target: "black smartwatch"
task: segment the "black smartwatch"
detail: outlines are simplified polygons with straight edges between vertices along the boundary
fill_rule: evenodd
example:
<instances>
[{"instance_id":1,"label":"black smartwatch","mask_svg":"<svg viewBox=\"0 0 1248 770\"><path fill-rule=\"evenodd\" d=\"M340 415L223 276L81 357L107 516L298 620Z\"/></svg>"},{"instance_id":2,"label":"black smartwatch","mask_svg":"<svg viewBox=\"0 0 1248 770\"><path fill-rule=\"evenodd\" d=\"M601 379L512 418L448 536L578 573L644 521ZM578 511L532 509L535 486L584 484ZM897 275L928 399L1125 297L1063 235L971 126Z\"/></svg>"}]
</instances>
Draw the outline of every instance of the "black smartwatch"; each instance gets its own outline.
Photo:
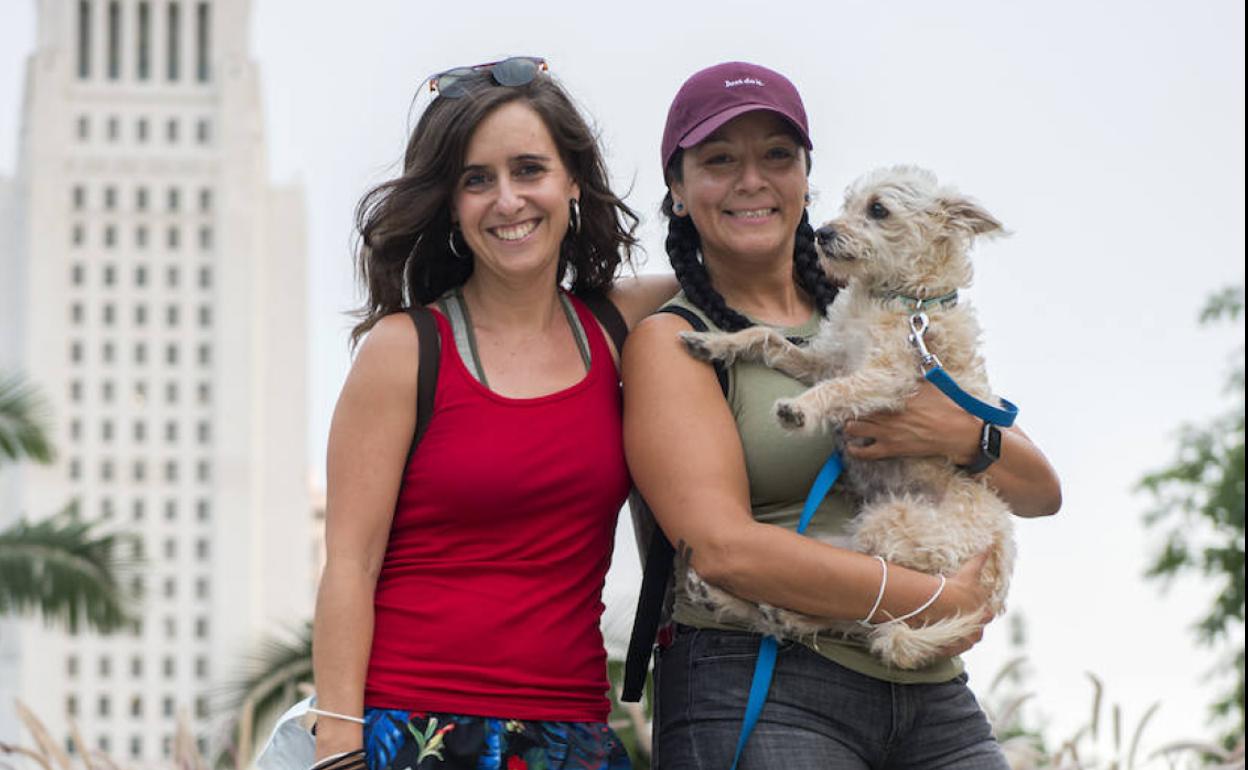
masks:
<instances>
[{"instance_id":1,"label":"black smartwatch","mask_svg":"<svg viewBox=\"0 0 1248 770\"><path fill-rule=\"evenodd\" d=\"M984 421L980 436L978 455L968 463L957 467L968 474L978 474L983 472L1000 457L1001 445L1002 438L999 428L991 422Z\"/></svg>"}]
</instances>

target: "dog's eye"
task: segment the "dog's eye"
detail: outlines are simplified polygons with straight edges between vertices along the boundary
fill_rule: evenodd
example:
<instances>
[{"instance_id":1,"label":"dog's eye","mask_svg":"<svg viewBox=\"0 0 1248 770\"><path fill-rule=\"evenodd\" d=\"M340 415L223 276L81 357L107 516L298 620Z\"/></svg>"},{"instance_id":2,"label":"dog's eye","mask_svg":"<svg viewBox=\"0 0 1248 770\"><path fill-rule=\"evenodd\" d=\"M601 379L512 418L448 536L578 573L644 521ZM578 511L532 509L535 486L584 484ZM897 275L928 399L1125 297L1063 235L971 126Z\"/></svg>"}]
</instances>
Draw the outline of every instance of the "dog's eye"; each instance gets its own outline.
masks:
<instances>
[{"instance_id":1,"label":"dog's eye","mask_svg":"<svg viewBox=\"0 0 1248 770\"><path fill-rule=\"evenodd\" d=\"M877 201L870 204L868 208L868 213L871 218L879 220L887 218L890 213L886 207Z\"/></svg>"}]
</instances>

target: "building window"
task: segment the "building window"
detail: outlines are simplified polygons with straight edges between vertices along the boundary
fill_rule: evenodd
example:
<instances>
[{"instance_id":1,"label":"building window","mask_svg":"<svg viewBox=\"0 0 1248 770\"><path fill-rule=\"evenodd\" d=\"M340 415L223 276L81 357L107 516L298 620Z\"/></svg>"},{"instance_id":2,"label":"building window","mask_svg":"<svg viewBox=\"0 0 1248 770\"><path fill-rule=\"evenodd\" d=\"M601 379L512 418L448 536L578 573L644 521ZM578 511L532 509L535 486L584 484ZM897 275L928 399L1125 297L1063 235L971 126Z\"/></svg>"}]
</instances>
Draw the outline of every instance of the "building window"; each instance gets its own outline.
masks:
<instances>
[{"instance_id":1,"label":"building window","mask_svg":"<svg viewBox=\"0 0 1248 770\"><path fill-rule=\"evenodd\" d=\"M169 118L166 123L166 141L171 144L177 143L178 138L178 122L176 118Z\"/></svg>"},{"instance_id":2,"label":"building window","mask_svg":"<svg viewBox=\"0 0 1248 770\"><path fill-rule=\"evenodd\" d=\"M146 464L141 460L135 460L132 467L132 478L134 482L139 483L143 482L145 480L146 472Z\"/></svg>"},{"instance_id":3,"label":"building window","mask_svg":"<svg viewBox=\"0 0 1248 770\"><path fill-rule=\"evenodd\" d=\"M175 658L167 656L162 660L162 672L165 678L169 679L174 677L176 669L175 664ZM172 698L166 698L167 707L166 714L172 716L173 712L173 702Z\"/></svg>"},{"instance_id":4,"label":"building window","mask_svg":"<svg viewBox=\"0 0 1248 770\"><path fill-rule=\"evenodd\" d=\"M147 227L143 225L136 226L135 235L135 240L136 248L141 250L146 249L148 241L148 232Z\"/></svg>"},{"instance_id":5,"label":"building window","mask_svg":"<svg viewBox=\"0 0 1248 770\"><path fill-rule=\"evenodd\" d=\"M205 445L210 442L211 430L210 422L204 421L200 421L197 425L197 439L200 445Z\"/></svg>"},{"instance_id":6,"label":"building window","mask_svg":"<svg viewBox=\"0 0 1248 770\"><path fill-rule=\"evenodd\" d=\"M133 424L132 432L133 436L133 440L137 443L144 443L146 436L146 425L144 422L136 420Z\"/></svg>"},{"instance_id":7,"label":"building window","mask_svg":"<svg viewBox=\"0 0 1248 770\"><path fill-rule=\"evenodd\" d=\"M77 118L76 127L77 138L82 141L89 139L89 118L85 115L81 115Z\"/></svg>"},{"instance_id":8,"label":"building window","mask_svg":"<svg viewBox=\"0 0 1248 770\"><path fill-rule=\"evenodd\" d=\"M167 207L170 212L175 212L179 210L180 206L180 193L179 189L175 187L170 187L167 192Z\"/></svg>"},{"instance_id":9,"label":"building window","mask_svg":"<svg viewBox=\"0 0 1248 770\"><path fill-rule=\"evenodd\" d=\"M74 246L81 246L85 239L85 227L81 224L76 224L72 226L71 235L71 241Z\"/></svg>"},{"instance_id":10,"label":"building window","mask_svg":"<svg viewBox=\"0 0 1248 770\"><path fill-rule=\"evenodd\" d=\"M100 471L100 477L103 482L111 482L114 474L114 466L112 460L105 460L101 462Z\"/></svg>"},{"instance_id":11,"label":"building window","mask_svg":"<svg viewBox=\"0 0 1248 770\"><path fill-rule=\"evenodd\" d=\"M134 362L139 365L142 365L146 363L146 353L147 349L145 343L139 342L134 345Z\"/></svg>"},{"instance_id":12,"label":"building window","mask_svg":"<svg viewBox=\"0 0 1248 770\"><path fill-rule=\"evenodd\" d=\"M68 717L76 717L78 714L78 704L76 696L71 694L66 697L66 712Z\"/></svg>"},{"instance_id":13,"label":"building window","mask_svg":"<svg viewBox=\"0 0 1248 770\"><path fill-rule=\"evenodd\" d=\"M162 712L165 717L174 717L175 707L174 699L170 696L165 696L162 700ZM165 677L172 677L173 673L173 660L165 657L164 664ZM166 756L168 756L168 750L171 743L171 737L166 736Z\"/></svg>"},{"instance_id":14,"label":"building window","mask_svg":"<svg viewBox=\"0 0 1248 770\"><path fill-rule=\"evenodd\" d=\"M79 0L78 4L77 19L77 70L79 79L87 79L90 75L91 47L91 10L89 0Z\"/></svg>"},{"instance_id":15,"label":"building window","mask_svg":"<svg viewBox=\"0 0 1248 770\"><path fill-rule=\"evenodd\" d=\"M170 420L166 422L165 429L165 439L167 443L176 443L178 438L178 422Z\"/></svg>"},{"instance_id":16,"label":"building window","mask_svg":"<svg viewBox=\"0 0 1248 770\"><path fill-rule=\"evenodd\" d=\"M206 679L208 676L209 667L207 658L201 656L196 658L195 663L195 674L198 679Z\"/></svg>"},{"instance_id":17,"label":"building window","mask_svg":"<svg viewBox=\"0 0 1248 770\"><path fill-rule=\"evenodd\" d=\"M111 420L104 420L101 424L101 440L105 443L110 443L113 439L113 424Z\"/></svg>"},{"instance_id":18,"label":"building window","mask_svg":"<svg viewBox=\"0 0 1248 770\"><path fill-rule=\"evenodd\" d=\"M199 403L205 405L211 403L211 387L209 383L205 382L200 382L197 388L197 396Z\"/></svg>"},{"instance_id":19,"label":"building window","mask_svg":"<svg viewBox=\"0 0 1248 770\"><path fill-rule=\"evenodd\" d=\"M110 703L108 695L100 695L98 699L97 708L97 714L101 717L108 717L110 710ZM105 740L106 736L100 736L101 749L105 751Z\"/></svg>"},{"instance_id":20,"label":"building window","mask_svg":"<svg viewBox=\"0 0 1248 770\"><path fill-rule=\"evenodd\" d=\"M150 79L151 63L151 18L150 3L145 0L137 5L137 30L136 41L137 45L136 72L137 78L142 81Z\"/></svg>"},{"instance_id":21,"label":"building window","mask_svg":"<svg viewBox=\"0 0 1248 770\"><path fill-rule=\"evenodd\" d=\"M108 5L107 30L108 37L107 44L107 72L109 80L118 80L120 76L121 20L121 12L120 3L115 0L111 0Z\"/></svg>"},{"instance_id":22,"label":"building window","mask_svg":"<svg viewBox=\"0 0 1248 770\"><path fill-rule=\"evenodd\" d=\"M174 499L168 499L165 504L165 520L171 522L175 521L177 517L177 501Z\"/></svg>"},{"instance_id":23,"label":"building window","mask_svg":"<svg viewBox=\"0 0 1248 770\"><path fill-rule=\"evenodd\" d=\"M136 138L139 143L146 143L149 135L149 121L145 118L139 118L136 123Z\"/></svg>"},{"instance_id":24,"label":"building window","mask_svg":"<svg viewBox=\"0 0 1248 770\"><path fill-rule=\"evenodd\" d=\"M212 249L212 230L209 226L204 226L199 229L199 233L200 249L206 251Z\"/></svg>"},{"instance_id":25,"label":"building window","mask_svg":"<svg viewBox=\"0 0 1248 770\"><path fill-rule=\"evenodd\" d=\"M115 307L110 303L106 303L102 309L102 317L103 323L107 326L113 326L115 319Z\"/></svg>"},{"instance_id":26,"label":"building window","mask_svg":"<svg viewBox=\"0 0 1248 770\"><path fill-rule=\"evenodd\" d=\"M71 269L71 283L76 286L81 286L84 282L85 270L82 264L78 263L73 265Z\"/></svg>"},{"instance_id":27,"label":"building window","mask_svg":"<svg viewBox=\"0 0 1248 770\"><path fill-rule=\"evenodd\" d=\"M168 266L166 273L166 284L168 288L174 288L178 287L180 274L177 266Z\"/></svg>"},{"instance_id":28,"label":"building window","mask_svg":"<svg viewBox=\"0 0 1248 770\"><path fill-rule=\"evenodd\" d=\"M132 735L130 741L130 757L133 759L139 759L142 754L142 738L138 735ZM132 703L132 707L140 703L136 695ZM138 713L132 713L132 716L141 716L141 706Z\"/></svg>"},{"instance_id":29,"label":"building window","mask_svg":"<svg viewBox=\"0 0 1248 770\"><path fill-rule=\"evenodd\" d=\"M176 366L178 359L178 347L174 344L171 343L166 346L166 364L170 366Z\"/></svg>"},{"instance_id":30,"label":"building window","mask_svg":"<svg viewBox=\"0 0 1248 770\"><path fill-rule=\"evenodd\" d=\"M73 363L80 363L83 358L83 345L81 341L73 341L70 345L70 361Z\"/></svg>"},{"instance_id":31,"label":"building window","mask_svg":"<svg viewBox=\"0 0 1248 770\"><path fill-rule=\"evenodd\" d=\"M169 81L175 81L179 80L180 34L180 5L176 2L169 2L167 6L167 39L167 69L166 76Z\"/></svg>"},{"instance_id":32,"label":"building window","mask_svg":"<svg viewBox=\"0 0 1248 770\"><path fill-rule=\"evenodd\" d=\"M71 305L70 312L71 322L76 325L81 324L84 316L84 311L82 303L76 302Z\"/></svg>"},{"instance_id":33,"label":"building window","mask_svg":"<svg viewBox=\"0 0 1248 770\"><path fill-rule=\"evenodd\" d=\"M147 209L148 201L148 190L144 187L137 187L135 193L135 206L138 211L144 211Z\"/></svg>"},{"instance_id":34,"label":"building window","mask_svg":"<svg viewBox=\"0 0 1248 770\"><path fill-rule=\"evenodd\" d=\"M104 194L103 198L104 202L104 206L106 210L113 210L116 208L117 198L117 191L115 187L111 186L104 187Z\"/></svg>"},{"instance_id":35,"label":"building window","mask_svg":"<svg viewBox=\"0 0 1248 770\"><path fill-rule=\"evenodd\" d=\"M174 598L176 595L176 579L169 577L165 579L163 586L163 590L165 598L170 599Z\"/></svg>"},{"instance_id":36,"label":"building window","mask_svg":"<svg viewBox=\"0 0 1248 770\"><path fill-rule=\"evenodd\" d=\"M165 399L167 404L174 404L178 403L179 393L178 383L175 381L170 381L166 383L165 392Z\"/></svg>"},{"instance_id":37,"label":"building window","mask_svg":"<svg viewBox=\"0 0 1248 770\"><path fill-rule=\"evenodd\" d=\"M199 522L208 522L210 515L210 506L208 500L204 499L197 500L196 509L196 517Z\"/></svg>"},{"instance_id":38,"label":"building window","mask_svg":"<svg viewBox=\"0 0 1248 770\"><path fill-rule=\"evenodd\" d=\"M114 514L113 499L106 497L101 500L101 516L105 519L111 519Z\"/></svg>"},{"instance_id":39,"label":"building window","mask_svg":"<svg viewBox=\"0 0 1248 770\"><path fill-rule=\"evenodd\" d=\"M103 245L108 248L114 247L116 243L116 227L110 224L105 226L103 233Z\"/></svg>"},{"instance_id":40,"label":"building window","mask_svg":"<svg viewBox=\"0 0 1248 770\"><path fill-rule=\"evenodd\" d=\"M201 599L205 599L209 598L209 582L207 578L196 578L196 598ZM206 633L206 626L205 628L205 635Z\"/></svg>"},{"instance_id":41,"label":"building window","mask_svg":"<svg viewBox=\"0 0 1248 770\"><path fill-rule=\"evenodd\" d=\"M108 678L111 674L111 659L107 657L101 657L98 662L99 678Z\"/></svg>"},{"instance_id":42,"label":"building window","mask_svg":"<svg viewBox=\"0 0 1248 770\"><path fill-rule=\"evenodd\" d=\"M139 265L135 267L134 280L136 287L146 287L148 272L146 265Z\"/></svg>"},{"instance_id":43,"label":"building window","mask_svg":"<svg viewBox=\"0 0 1248 770\"><path fill-rule=\"evenodd\" d=\"M143 659L139 656L135 656L131 658L131 677L136 679L141 678L143 671Z\"/></svg>"},{"instance_id":44,"label":"building window","mask_svg":"<svg viewBox=\"0 0 1248 770\"><path fill-rule=\"evenodd\" d=\"M146 307L142 305L136 305L134 309L134 322L136 326L145 326L147 317Z\"/></svg>"},{"instance_id":45,"label":"building window","mask_svg":"<svg viewBox=\"0 0 1248 770\"><path fill-rule=\"evenodd\" d=\"M102 382L101 389L101 394L102 400L106 403L112 403L115 392L114 383L110 380L106 380Z\"/></svg>"},{"instance_id":46,"label":"building window","mask_svg":"<svg viewBox=\"0 0 1248 770\"><path fill-rule=\"evenodd\" d=\"M66 672L68 677L73 678L77 676L79 668L78 660L77 656L71 655L66 658Z\"/></svg>"},{"instance_id":47,"label":"building window","mask_svg":"<svg viewBox=\"0 0 1248 770\"><path fill-rule=\"evenodd\" d=\"M201 366L207 366L211 364L211 347L207 344L200 344L198 347L198 361Z\"/></svg>"},{"instance_id":48,"label":"building window","mask_svg":"<svg viewBox=\"0 0 1248 770\"><path fill-rule=\"evenodd\" d=\"M69 431L71 439L75 441L81 439L82 427L81 419L75 418L70 421L70 426Z\"/></svg>"},{"instance_id":49,"label":"building window","mask_svg":"<svg viewBox=\"0 0 1248 770\"><path fill-rule=\"evenodd\" d=\"M168 305L166 311L166 322L169 327L177 327L179 320L178 305Z\"/></svg>"},{"instance_id":50,"label":"building window","mask_svg":"<svg viewBox=\"0 0 1248 770\"><path fill-rule=\"evenodd\" d=\"M209 701L206 696L197 696L195 700L195 710L197 718L202 719L206 719L210 716Z\"/></svg>"},{"instance_id":51,"label":"building window","mask_svg":"<svg viewBox=\"0 0 1248 770\"><path fill-rule=\"evenodd\" d=\"M202 188L199 193L199 207L201 212L207 212L211 210L212 198L212 191L208 188Z\"/></svg>"},{"instance_id":52,"label":"building window","mask_svg":"<svg viewBox=\"0 0 1248 770\"><path fill-rule=\"evenodd\" d=\"M133 521L138 522L142 521L145 517L145 501L141 498L135 498L132 504L132 517Z\"/></svg>"},{"instance_id":53,"label":"building window","mask_svg":"<svg viewBox=\"0 0 1248 770\"><path fill-rule=\"evenodd\" d=\"M211 326L212 311L210 306L206 305L202 305L199 309L199 325L204 328L207 328Z\"/></svg>"},{"instance_id":54,"label":"building window","mask_svg":"<svg viewBox=\"0 0 1248 770\"><path fill-rule=\"evenodd\" d=\"M210 73L209 66L210 44L210 16L208 2L199 2L196 7L196 76L198 81L202 83L208 82Z\"/></svg>"},{"instance_id":55,"label":"building window","mask_svg":"<svg viewBox=\"0 0 1248 770\"><path fill-rule=\"evenodd\" d=\"M209 622L207 618L201 616L196 619L195 626L195 636L199 639L204 639L208 638L209 632Z\"/></svg>"},{"instance_id":56,"label":"building window","mask_svg":"<svg viewBox=\"0 0 1248 770\"><path fill-rule=\"evenodd\" d=\"M103 284L109 287L113 286L116 280L116 270L114 265L106 265L103 269Z\"/></svg>"},{"instance_id":57,"label":"building window","mask_svg":"<svg viewBox=\"0 0 1248 770\"><path fill-rule=\"evenodd\" d=\"M82 185L75 185L72 190L72 205L75 210L82 210L85 206L86 191Z\"/></svg>"},{"instance_id":58,"label":"building window","mask_svg":"<svg viewBox=\"0 0 1248 770\"><path fill-rule=\"evenodd\" d=\"M173 483L177 481L178 475L178 467L177 462L173 460L170 460L165 463L164 476L166 482Z\"/></svg>"},{"instance_id":59,"label":"building window","mask_svg":"<svg viewBox=\"0 0 1248 770\"><path fill-rule=\"evenodd\" d=\"M197 121L196 128L196 140L199 145L208 145L210 141L210 125L208 120L202 118Z\"/></svg>"},{"instance_id":60,"label":"building window","mask_svg":"<svg viewBox=\"0 0 1248 770\"><path fill-rule=\"evenodd\" d=\"M83 385L81 380L71 380L69 389L71 401L77 402L81 401L83 390Z\"/></svg>"},{"instance_id":61,"label":"building window","mask_svg":"<svg viewBox=\"0 0 1248 770\"><path fill-rule=\"evenodd\" d=\"M119 137L120 133L119 120L116 116L110 116L107 121L106 126L106 133L107 139L111 142L116 141Z\"/></svg>"},{"instance_id":62,"label":"building window","mask_svg":"<svg viewBox=\"0 0 1248 770\"><path fill-rule=\"evenodd\" d=\"M212 282L212 275L210 267L205 266L200 268L199 273L199 285L201 289L207 289L211 288Z\"/></svg>"},{"instance_id":63,"label":"building window","mask_svg":"<svg viewBox=\"0 0 1248 770\"><path fill-rule=\"evenodd\" d=\"M209 542L205 539L201 538L196 541L196 557L201 561L206 561L209 557Z\"/></svg>"},{"instance_id":64,"label":"building window","mask_svg":"<svg viewBox=\"0 0 1248 770\"><path fill-rule=\"evenodd\" d=\"M197 464L197 478L199 482L206 483L210 481L211 473L211 464L205 460L200 460Z\"/></svg>"},{"instance_id":65,"label":"building window","mask_svg":"<svg viewBox=\"0 0 1248 770\"><path fill-rule=\"evenodd\" d=\"M68 462L67 472L68 476L71 481L78 481L81 477L81 461L77 458L73 458Z\"/></svg>"},{"instance_id":66,"label":"building window","mask_svg":"<svg viewBox=\"0 0 1248 770\"><path fill-rule=\"evenodd\" d=\"M172 251L177 250L179 246L180 234L178 228L175 226L170 226L167 231L167 248Z\"/></svg>"},{"instance_id":67,"label":"building window","mask_svg":"<svg viewBox=\"0 0 1248 770\"><path fill-rule=\"evenodd\" d=\"M110 364L114 362L115 354L115 345L110 341L102 343L101 352L101 358L104 364Z\"/></svg>"}]
</instances>

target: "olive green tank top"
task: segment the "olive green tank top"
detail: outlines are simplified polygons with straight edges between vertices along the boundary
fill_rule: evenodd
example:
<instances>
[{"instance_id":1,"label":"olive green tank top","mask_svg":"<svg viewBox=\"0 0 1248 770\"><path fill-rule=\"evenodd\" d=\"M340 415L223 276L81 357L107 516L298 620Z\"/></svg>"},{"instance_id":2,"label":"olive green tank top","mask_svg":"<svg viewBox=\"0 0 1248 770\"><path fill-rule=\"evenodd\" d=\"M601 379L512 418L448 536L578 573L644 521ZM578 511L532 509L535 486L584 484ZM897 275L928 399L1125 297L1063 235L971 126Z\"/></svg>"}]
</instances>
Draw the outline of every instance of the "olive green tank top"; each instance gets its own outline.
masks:
<instances>
[{"instance_id":1,"label":"olive green tank top","mask_svg":"<svg viewBox=\"0 0 1248 770\"><path fill-rule=\"evenodd\" d=\"M796 530L807 494L818 472L835 447L832 434L804 435L791 433L781 428L771 412L776 399L796 396L807 388L804 384L762 364L738 361L729 367L727 400L737 425L744 453L753 515L757 521ZM948 681L963 672L960 658L941 659L922 669L905 671L890 667L868 652L860 641L822 634L801 642L832 661L864 675L895 683L934 683ZM848 525L855 512L857 501L839 482L819 507L806 534L848 548L850 537ZM685 578L682 561L677 559L672 616L676 622L695 627L731 630L749 630L746 626L715 618L714 613L690 601L684 590ZM820 318L817 312L801 326L778 329L788 338L809 339L817 332ZM684 307L702 318L712 331L719 328L681 292L668 303Z\"/></svg>"}]
</instances>

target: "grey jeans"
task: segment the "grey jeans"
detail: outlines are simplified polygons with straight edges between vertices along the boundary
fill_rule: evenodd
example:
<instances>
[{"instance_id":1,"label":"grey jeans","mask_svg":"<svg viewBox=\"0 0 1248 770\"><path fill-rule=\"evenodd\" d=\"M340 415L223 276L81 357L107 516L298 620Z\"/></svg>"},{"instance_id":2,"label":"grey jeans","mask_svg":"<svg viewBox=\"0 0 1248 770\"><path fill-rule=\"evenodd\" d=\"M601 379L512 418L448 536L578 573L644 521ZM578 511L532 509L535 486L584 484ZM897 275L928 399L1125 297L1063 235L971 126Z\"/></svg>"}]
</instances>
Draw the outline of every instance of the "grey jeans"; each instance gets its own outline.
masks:
<instances>
[{"instance_id":1,"label":"grey jeans","mask_svg":"<svg viewBox=\"0 0 1248 770\"><path fill-rule=\"evenodd\" d=\"M800 643L782 642L768 699L742 757L739 770L1008 770L1007 764L964 675L945 683L900 685L862 675L830 661ZM760 639L756 634L681 627L671 647L661 651L656 667L655 770L729 770L738 739Z\"/></svg>"}]
</instances>

